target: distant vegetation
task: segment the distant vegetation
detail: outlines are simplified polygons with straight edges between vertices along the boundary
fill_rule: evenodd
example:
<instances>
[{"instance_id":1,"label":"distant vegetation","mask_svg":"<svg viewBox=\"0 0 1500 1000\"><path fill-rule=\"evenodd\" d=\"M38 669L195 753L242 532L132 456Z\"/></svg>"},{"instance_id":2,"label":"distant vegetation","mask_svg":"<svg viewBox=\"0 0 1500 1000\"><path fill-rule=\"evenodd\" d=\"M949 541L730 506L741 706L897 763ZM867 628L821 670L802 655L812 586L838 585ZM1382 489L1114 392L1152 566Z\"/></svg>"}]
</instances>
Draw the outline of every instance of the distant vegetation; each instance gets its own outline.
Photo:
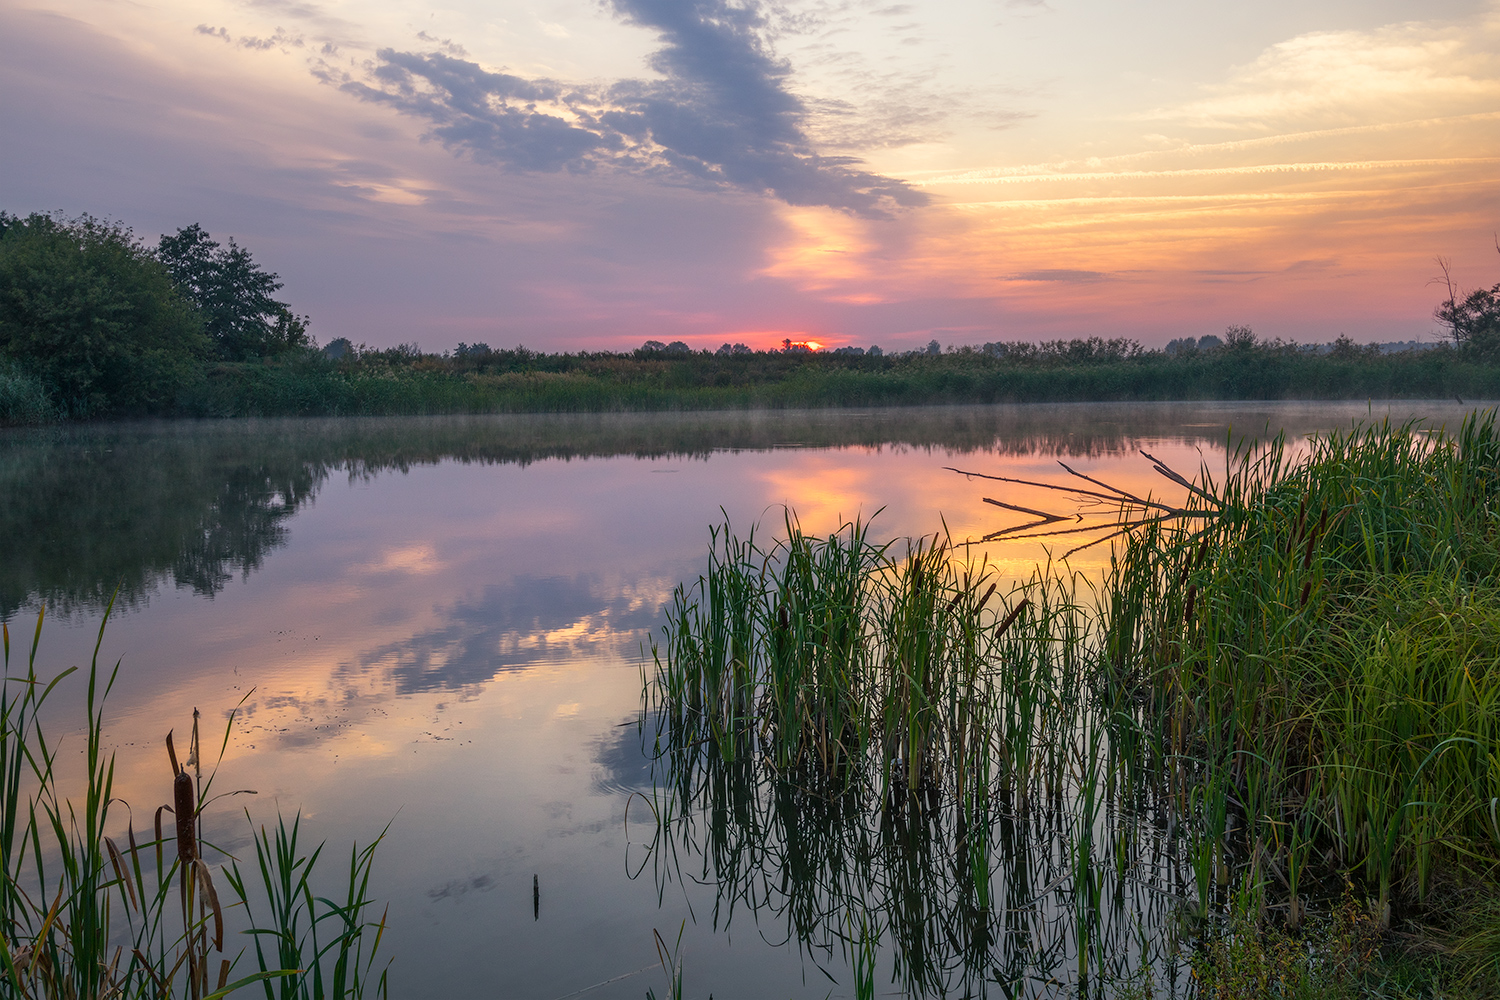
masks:
<instances>
[{"instance_id":1,"label":"distant vegetation","mask_svg":"<svg viewBox=\"0 0 1500 1000\"><path fill-rule=\"evenodd\" d=\"M282 283L232 240L223 246L194 224L149 246L117 222L34 214L24 218L0 213L0 425L133 416L343 415L863 406L1087 400L1481 397L1500 396L1500 287L1467 292L1452 285L1434 316L1449 329L1449 342L1435 345L1360 345L1343 336L1328 345L1303 345L1258 338L1245 326L1148 350L1133 340L1094 337L1036 344L999 342L897 353L855 346L820 352L789 340L771 351L728 342L716 351L694 351L683 342L648 341L637 351L551 354L462 343L452 352L425 353L414 344L376 350L340 337L319 350L308 335L308 319L273 297Z\"/></svg>"}]
</instances>

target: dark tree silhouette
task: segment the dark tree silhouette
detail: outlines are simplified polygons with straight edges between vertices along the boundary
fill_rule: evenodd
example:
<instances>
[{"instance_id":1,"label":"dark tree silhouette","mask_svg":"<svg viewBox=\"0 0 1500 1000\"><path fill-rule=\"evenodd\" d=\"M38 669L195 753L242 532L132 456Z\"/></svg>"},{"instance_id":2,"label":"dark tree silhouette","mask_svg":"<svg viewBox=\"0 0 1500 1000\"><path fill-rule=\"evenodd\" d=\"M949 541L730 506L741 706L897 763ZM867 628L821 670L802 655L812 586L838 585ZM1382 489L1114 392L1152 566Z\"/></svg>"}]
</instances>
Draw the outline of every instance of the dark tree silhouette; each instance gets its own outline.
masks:
<instances>
[{"instance_id":1,"label":"dark tree silhouette","mask_svg":"<svg viewBox=\"0 0 1500 1000\"><path fill-rule=\"evenodd\" d=\"M191 375L207 346L197 314L176 288L163 265L123 225L86 216L70 220L36 213L24 218L0 214L0 357L13 358L38 376L63 412L74 416L164 412L172 405L179 387Z\"/></svg>"},{"instance_id":2,"label":"dark tree silhouette","mask_svg":"<svg viewBox=\"0 0 1500 1000\"><path fill-rule=\"evenodd\" d=\"M181 290L198 308L206 329L221 359L236 361L279 354L308 345L307 318L293 314L288 305L271 297L284 286L275 273L267 272L255 263L249 251L239 246L232 238L223 247L197 224L179 229L175 236L162 235L156 252Z\"/></svg>"},{"instance_id":3,"label":"dark tree silhouette","mask_svg":"<svg viewBox=\"0 0 1500 1000\"><path fill-rule=\"evenodd\" d=\"M1466 292L1458 287L1452 276L1451 263L1447 258L1439 257L1437 262L1442 272L1441 278L1436 279L1444 285L1448 294L1447 299L1435 310L1434 317L1446 326L1456 347L1488 355L1500 350L1500 282L1488 289L1480 288ZM1500 253L1500 239L1496 240L1496 250Z\"/></svg>"}]
</instances>

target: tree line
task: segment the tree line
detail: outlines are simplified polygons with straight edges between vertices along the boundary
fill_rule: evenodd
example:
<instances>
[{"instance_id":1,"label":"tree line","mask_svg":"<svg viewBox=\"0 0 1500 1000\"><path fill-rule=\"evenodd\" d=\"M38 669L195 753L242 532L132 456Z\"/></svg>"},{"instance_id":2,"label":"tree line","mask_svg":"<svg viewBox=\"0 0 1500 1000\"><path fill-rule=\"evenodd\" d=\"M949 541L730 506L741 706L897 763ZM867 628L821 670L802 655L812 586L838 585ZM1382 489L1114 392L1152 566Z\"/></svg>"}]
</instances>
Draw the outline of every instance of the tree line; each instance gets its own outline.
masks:
<instances>
[{"instance_id":1,"label":"tree line","mask_svg":"<svg viewBox=\"0 0 1500 1000\"><path fill-rule=\"evenodd\" d=\"M83 418L104 415L170 413L183 386L193 381L206 361L242 361L279 355L309 347L308 320L273 296L284 285L232 239L221 245L195 223L150 245L120 223L85 215L71 219L41 212L21 217L0 211L0 395L40 392L60 416Z\"/></svg>"},{"instance_id":2,"label":"tree line","mask_svg":"<svg viewBox=\"0 0 1500 1000\"><path fill-rule=\"evenodd\" d=\"M1247 326L1231 326L1221 335L1177 338L1158 351L1126 338L1091 337L1039 342L1001 342L886 352L875 346L817 350L786 338L778 349L755 350L742 343L726 343L717 350L694 350L681 341L649 340L633 351L558 353L460 343L455 351L424 352L413 342L377 349L339 337L319 351L308 334L308 319L274 296L284 285L232 238L221 244L195 223L149 244L122 224L93 218L0 213L0 425L138 415L209 416L868 405L1080 399L1251 399L1500 394L1500 287L1461 290L1441 259L1447 295L1433 315L1448 331L1448 343L1395 355L1341 336L1330 344L1310 345L1258 338Z\"/></svg>"}]
</instances>

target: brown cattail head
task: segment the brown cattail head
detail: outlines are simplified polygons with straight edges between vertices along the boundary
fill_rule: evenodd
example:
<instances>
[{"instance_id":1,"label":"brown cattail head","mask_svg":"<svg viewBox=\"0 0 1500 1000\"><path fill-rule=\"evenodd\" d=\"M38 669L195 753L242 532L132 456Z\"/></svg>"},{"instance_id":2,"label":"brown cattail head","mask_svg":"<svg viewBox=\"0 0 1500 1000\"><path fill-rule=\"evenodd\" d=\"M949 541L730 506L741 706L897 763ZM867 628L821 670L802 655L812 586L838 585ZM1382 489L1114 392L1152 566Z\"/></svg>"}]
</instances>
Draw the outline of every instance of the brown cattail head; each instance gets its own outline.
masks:
<instances>
[{"instance_id":1,"label":"brown cattail head","mask_svg":"<svg viewBox=\"0 0 1500 1000\"><path fill-rule=\"evenodd\" d=\"M179 860L186 866L197 858L195 831L195 821L196 815L194 785L190 775L183 771L177 774L173 786Z\"/></svg>"},{"instance_id":2,"label":"brown cattail head","mask_svg":"<svg viewBox=\"0 0 1500 1000\"><path fill-rule=\"evenodd\" d=\"M1184 624L1186 624L1191 620L1194 608L1196 593L1196 585L1190 585L1187 590L1185 611L1184 616Z\"/></svg>"},{"instance_id":3,"label":"brown cattail head","mask_svg":"<svg viewBox=\"0 0 1500 1000\"><path fill-rule=\"evenodd\" d=\"M979 601L977 606L982 609L994 593L998 584L992 582Z\"/></svg>"},{"instance_id":4,"label":"brown cattail head","mask_svg":"<svg viewBox=\"0 0 1500 1000\"><path fill-rule=\"evenodd\" d=\"M1319 521L1317 528L1308 535L1303 562L1304 571L1310 567L1313 552L1316 542L1326 526L1327 516L1327 509L1325 508Z\"/></svg>"},{"instance_id":5,"label":"brown cattail head","mask_svg":"<svg viewBox=\"0 0 1500 1000\"><path fill-rule=\"evenodd\" d=\"M1027 598L1018 603L1000 625L995 634L997 638L1005 633L1030 603L1029 598Z\"/></svg>"}]
</instances>

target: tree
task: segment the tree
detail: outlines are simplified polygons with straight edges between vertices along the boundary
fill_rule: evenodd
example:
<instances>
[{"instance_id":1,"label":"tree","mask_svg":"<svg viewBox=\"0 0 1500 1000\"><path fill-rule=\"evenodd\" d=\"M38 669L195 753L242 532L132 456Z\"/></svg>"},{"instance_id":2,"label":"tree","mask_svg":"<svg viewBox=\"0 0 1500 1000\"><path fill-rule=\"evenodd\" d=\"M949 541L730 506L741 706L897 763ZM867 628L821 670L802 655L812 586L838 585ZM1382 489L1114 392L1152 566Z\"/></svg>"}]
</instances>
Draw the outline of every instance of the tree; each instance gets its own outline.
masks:
<instances>
[{"instance_id":1,"label":"tree","mask_svg":"<svg viewBox=\"0 0 1500 1000\"><path fill-rule=\"evenodd\" d=\"M1230 350L1237 351L1249 351L1257 345L1257 338L1250 327L1241 325L1232 325L1226 328L1223 340L1223 346Z\"/></svg>"},{"instance_id":2,"label":"tree","mask_svg":"<svg viewBox=\"0 0 1500 1000\"><path fill-rule=\"evenodd\" d=\"M288 305L271 297L284 286L276 274L263 270L246 250L230 239L224 248L196 223L160 238L157 254L183 293L198 307L207 333L221 358L236 361L279 354L309 345L306 317L293 314Z\"/></svg>"},{"instance_id":3,"label":"tree","mask_svg":"<svg viewBox=\"0 0 1500 1000\"><path fill-rule=\"evenodd\" d=\"M1456 347L1483 354L1495 353L1500 347L1500 282L1489 289L1481 288L1465 292L1458 287L1452 277L1450 260L1439 257L1437 262L1442 271L1441 281L1447 289L1448 297L1435 311L1434 316L1447 327ZM1495 247L1500 253L1500 239Z\"/></svg>"},{"instance_id":4,"label":"tree","mask_svg":"<svg viewBox=\"0 0 1500 1000\"><path fill-rule=\"evenodd\" d=\"M169 410L182 383L192 378L198 361L209 349L201 321L190 303L179 293L165 267L124 225L84 216L71 220L40 213L21 218L0 213L0 354L21 362L44 382L63 411L79 417L109 413L151 413Z\"/></svg>"}]
</instances>

